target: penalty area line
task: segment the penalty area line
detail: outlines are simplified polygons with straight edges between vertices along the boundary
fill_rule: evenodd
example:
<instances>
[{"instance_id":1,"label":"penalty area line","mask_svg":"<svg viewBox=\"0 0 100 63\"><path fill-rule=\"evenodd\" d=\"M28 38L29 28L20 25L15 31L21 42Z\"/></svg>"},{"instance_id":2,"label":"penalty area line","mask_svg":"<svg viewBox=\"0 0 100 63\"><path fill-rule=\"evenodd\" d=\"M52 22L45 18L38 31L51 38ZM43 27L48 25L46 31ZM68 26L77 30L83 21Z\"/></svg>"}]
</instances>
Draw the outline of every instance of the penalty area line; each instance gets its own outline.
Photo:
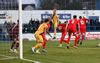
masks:
<instances>
[{"instance_id":1,"label":"penalty area line","mask_svg":"<svg viewBox=\"0 0 100 63\"><path fill-rule=\"evenodd\" d=\"M38 61L26 59L22 59L22 60L35 63L41 63Z\"/></svg>"}]
</instances>

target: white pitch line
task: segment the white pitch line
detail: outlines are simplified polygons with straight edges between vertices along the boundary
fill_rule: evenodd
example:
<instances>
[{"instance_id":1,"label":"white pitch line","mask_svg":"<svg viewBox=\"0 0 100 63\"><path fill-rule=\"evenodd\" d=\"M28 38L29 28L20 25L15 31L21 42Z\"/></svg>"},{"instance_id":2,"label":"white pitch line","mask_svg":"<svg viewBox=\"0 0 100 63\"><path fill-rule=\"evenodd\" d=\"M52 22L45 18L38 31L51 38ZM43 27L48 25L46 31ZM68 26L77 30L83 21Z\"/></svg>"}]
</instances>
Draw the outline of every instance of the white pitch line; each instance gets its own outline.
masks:
<instances>
[{"instance_id":1,"label":"white pitch line","mask_svg":"<svg viewBox=\"0 0 100 63\"><path fill-rule=\"evenodd\" d=\"M2 58L4 59L0 59L1 60L6 60L13 59L15 58Z\"/></svg>"},{"instance_id":2,"label":"white pitch line","mask_svg":"<svg viewBox=\"0 0 100 63\"><path fill-rule=\"evenodd\" d=\"M1 60L6 60L18 58L18 57L7 56L5 55L0 55L1 56L6 58L0 59ZM22 59L22 60L35 63L41 63L38 61L26 59Z\"/></svg>"},{"instance_id":3,"label":"white pitch line","mask_svg":"<svg viewBox=\"0 0 100 63\"><path fill-rule=\"evenodd\" d=\"M8 56L4 55L0 55L0 56L5 57L7 58L0 59L1 60L6 60L10 59L19 58L17 57Z\"/></svg>"},{"instance_id":4,"label":"white pitch line","mask_svg":"<svg viewBox=\"0 0 100 63\"><path fill-rule=\"evenodd\" d=\"M82 49L100 49L100 48L79 48Z\"/></svg>"},{"instance_id":5,"label":"white pitch line","mask_svg":"<svg viewBox=\"0 0 100 63\"><path fill-rule=\"evenodd\" d=\"M23 60L35 63L39 63L41 62L33 60L25 59L21 59Z\"/></svg>"}]
</instances>

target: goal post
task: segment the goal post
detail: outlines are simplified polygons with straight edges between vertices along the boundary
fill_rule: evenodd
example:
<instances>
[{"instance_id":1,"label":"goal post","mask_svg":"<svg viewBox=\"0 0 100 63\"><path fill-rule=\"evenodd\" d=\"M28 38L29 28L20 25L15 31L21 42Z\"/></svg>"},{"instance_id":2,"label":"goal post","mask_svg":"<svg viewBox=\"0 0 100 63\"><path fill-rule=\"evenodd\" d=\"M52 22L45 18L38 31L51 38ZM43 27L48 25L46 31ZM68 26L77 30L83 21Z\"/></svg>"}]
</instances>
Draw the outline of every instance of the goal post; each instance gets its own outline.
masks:
<instances>
[{"instance_id":1,"label":"goal post","mask_svg":"<svg viewBox=\"0 0 100 63\"><path fill-rule=\"evenodd\" d=\"M20 48L20 56L19 54L20 59L23 59L23 47L22 34L22 0L19 0L18 3L19 7L18 5L19 9L18 13L19 21L19 36Z\"/></svg>"}]
</instances>

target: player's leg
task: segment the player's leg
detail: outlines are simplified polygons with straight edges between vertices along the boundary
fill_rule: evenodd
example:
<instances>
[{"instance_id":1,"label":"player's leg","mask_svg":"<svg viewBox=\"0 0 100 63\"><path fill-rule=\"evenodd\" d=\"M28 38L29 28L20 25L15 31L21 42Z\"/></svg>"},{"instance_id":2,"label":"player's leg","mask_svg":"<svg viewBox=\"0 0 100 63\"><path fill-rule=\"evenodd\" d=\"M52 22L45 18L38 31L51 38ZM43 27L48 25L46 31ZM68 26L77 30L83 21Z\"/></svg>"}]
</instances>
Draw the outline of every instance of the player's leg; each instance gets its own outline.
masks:
<instances>
[{"instance_id":1,"label":"player's leg","mask_svg":"<svg viewBox=\"0 0 100 63\"><path fill-rule=\"evenodd\" d=\"M57 23L54 23L54 38L52 39L56 39L56 35L57 31L56 33L57 29L56 31L57 27Z\"/></svg>"},{"instance_id":2,"label":"player's leg","mask_svg":"<svg viewBox=\"0 0 100 63\"><path fill-rule=\"evenodd\" d=\"M85 28L82 32L82 38L80 44L81 46L84 39L84 36L86 32L86 30Z\"/></svg>"},{"instance_id":3,"label":"player's leg","mask_svg":"<svg viewBox=\"0 0 100 63\"><path fill-rule=\"evenodd\" d=\"M77 47L78 35L76 29L73 29L73 33L75 36L74 48L79 48Z\"/></svg>"},{"instance_id":4,"label":"player's leg","mask_svg":"<svg viewBox=\"0 0 100 63\"><path fill-rule=\"evenodd\" d=\"M60 42L59 48L60 47L62 47L63 37L61 37Z\"/></svg>"},{"instance_id":5,"label":"player's leg","mask_svg":"<svg viewBox=\"0 0 100 63\"><path fill-rule=\"evenodd\" d=\"M34 53L37 52L36 53L40 54L40 52L39 51L42 45L42 42L40 42L33 47L32 48L32 52ZM36 50L36 51L35 51L35 50Z\"/></svg>"},{"instance_id":6,"label":"player's leg","mask_svg":"<svg viewBox=\"0 0 100 63\"><path fill-rule=\"evenodd\" d=\"M36 53L39 54L41 53L39 51L42 45L42 42L38 42L40 43L36 45L40 45L37 47Z\"/></svg>"},{"instance_id":7,"label":"player's leg","mask_svg":"<svg viewBox=\"0 0 100 63\"><path fill-rule=\"evenodd\" d=\"M16 46L14 50L15 53L18 53L17 49L19 46L19 42L18 37L16 40L15 38L16 44Z\"/></svg>"},{"instance_id":8,"label":"player's leg","mask_svg":"<svg viewBox=\"0 0 100 63\"><path fill-rule=\"evenodd\" d=\"M43 49L45 49L46 44L47 40L48 39L46 39L44 34L42 34L43 42L44 40L43 45Z\"/></svg>"},{"instance_id":9,"label":"player's leg","mask_svg":"<svg viewBox=\"0 0 100 63\"><path fill-rule=\"evenodd\" d=\"M47 40L47 38L46 40L44 36L42 36L43 38L44 43L43 41L43 47L42 52L47 52L45 48Z\"/></svg>"},{"instance_id":10,"label":"player's leg","mask_svg":"<svg viewBox=\"0 0 100 63\"><path fill-rule=\"evenodd\" d=\"M78 36L76 33L75 36L74 48L79 48L77 46Z\"/></svg>"},{"instance_id":11,"label":"player's leg","mask_svg":"<svg viewBox=\"0 0 100 63\"><path fill-rule=\"evenodd\" d=\"M80 44L81 45L82 45L82 41L83 43L85 33L82 33L82 38Z\"/></svg>"},{"instance_id":12,"label":"player's leg","mask_svg":"<svg viewBox=\"0 0 100 63\"><path fill-rule=\"evenodd\" d=\"M13 42L10 48L10 52L13 52L13 47L14 47L16 43L17 42L13 40Z\"/></svg>"},{"instance_id":13,"label":"player's leg","mask_svg":"<svg viewBox=\"0 0 100 63\"><path fill-rule=\"evenodd\" d=\"M67 33L69 34L68 38L67 47L69 50L69 44L71 37L72 32L70 31Z\"/></svg>"},{"instance_id":14,"label":"player's leg","mask_svg":"<svg viewBox=\"0 0 100 63\"><path fill-rule=\"evenodd\" d=\"M47 39L42 39L44 40L43 44L43 48L44 50L46 45Z\"/></svg>"},{"instance_id":15,"label":"player's leg","mask_svg":"<svg viewBox=\"0 0 100 63\"><path fill-rule=\"evenodd\" d=\"M81 35L81 31L78 36L78 40L77 44L79 44L80 39Z\"/></svg>"},{"instance_id":16,"label":"player's leg","mask_svg":"<svg viewBox=\"0 0 100 63\"><path fill-rule=\"evenodd\" d=\"M14 40L13 42L10 49L14 49L13 48L16 43Z\"/></svg>"},{"instance_id":17,"label":"player's leg","mask_svg":"<svg viewBox=\"0 0 100 63\"><path fill-rule=\"evenodd\" d=\"M61 38L59 47L62 47L62 42L66 42L67 44L67 40L64 40L65 36L66 36L67 32L62 32L62 37Z\"/></svg>"},{"instance_id":18,"label":"player's leg","mask_svg":"<svg viewBox=\"0 0 100 63\"><path fill-rule=\"evenodd\" d=\"M62 41L67 43L69 41L65 40L64 41L66 34L67 36L67 32L65 33L63 33L62 38L63 36L63 40Z\"/></svg>"},{"instance_id":19,"label":"player's leg","mask_svg":"<svg viewBox=\"0 0 100 63\"><path fill-rule=\"evenodd\" d=\"M15 35L13 33L12 36L12 41L13 41L10 47L10 52L14 52L13 49L16 43L15 39Z\"/></svg>"},{"instance_id":20,"label":"player's leg","mask_svg":"<svg viewBox=\"0 0 100 63\"><path fill-rule=\"evenodd\" d=\"M40 52L39 51L42 45L43 41L43 39L41 35L37 35L36 33L35 37L37 41L38 42L40 42L33 47L32 48L33 53L35 52L35 48L36 50L37 48L36 53L40 54Z\"/></svg>"},{"instance_id":21,"label":"player's leg","mask_svg":"<svg viewBox=\"0 0 100 63\"><path fill-rule=\"evenodd\" d=\"M60 44L59 47L62 47L62 43L64 38L63 35L64 34L63 32L60 40Z\"/></svg>"}]
</instances>

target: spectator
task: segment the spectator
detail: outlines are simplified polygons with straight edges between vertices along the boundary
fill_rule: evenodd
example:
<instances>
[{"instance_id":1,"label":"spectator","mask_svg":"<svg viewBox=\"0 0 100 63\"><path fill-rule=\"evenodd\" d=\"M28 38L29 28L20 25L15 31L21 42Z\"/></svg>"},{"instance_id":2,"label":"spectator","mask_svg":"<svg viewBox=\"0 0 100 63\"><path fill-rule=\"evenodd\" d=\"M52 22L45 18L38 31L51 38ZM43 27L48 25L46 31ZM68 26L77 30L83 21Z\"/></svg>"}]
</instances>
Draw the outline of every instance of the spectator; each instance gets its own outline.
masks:
<instances>
[{"instance_id":1,"label":"spectator","mask_svg":"<svg viewBox=\"0 0 100 63\"><path fill-rule=\"evenodd\" d=\"M32 25L32 17L29 22L29 25Z\"/></svg>"},{"instance_id":2,"label":"spectator","mask_svg":"<svg viewBox=\"0 0 100 63\"><path fill-rule=\"evenodd\" d=\"M93 30L94 22L94 20L92 19L90 19L90 30Z\"/></svg>"},{"instance_id":3,"label":"spectator","mask_svg":"<svg viewBox=\"0 0 100 63\"><path fill-rule=\"evenodd\" d=\"M94 21L97 23L99 22L98 18Z\"/></svg>"},{"instance_id":4,"label":"spectator","mask_svg":"<svg viewBox=\"0 0 100 63\"><path fill-rule=\"evenodd\" d=\"M99 27L99 20L97 18L95 21L95 26L97 31L99 29L98 25Z\"/></svg>"}]
</instances>

